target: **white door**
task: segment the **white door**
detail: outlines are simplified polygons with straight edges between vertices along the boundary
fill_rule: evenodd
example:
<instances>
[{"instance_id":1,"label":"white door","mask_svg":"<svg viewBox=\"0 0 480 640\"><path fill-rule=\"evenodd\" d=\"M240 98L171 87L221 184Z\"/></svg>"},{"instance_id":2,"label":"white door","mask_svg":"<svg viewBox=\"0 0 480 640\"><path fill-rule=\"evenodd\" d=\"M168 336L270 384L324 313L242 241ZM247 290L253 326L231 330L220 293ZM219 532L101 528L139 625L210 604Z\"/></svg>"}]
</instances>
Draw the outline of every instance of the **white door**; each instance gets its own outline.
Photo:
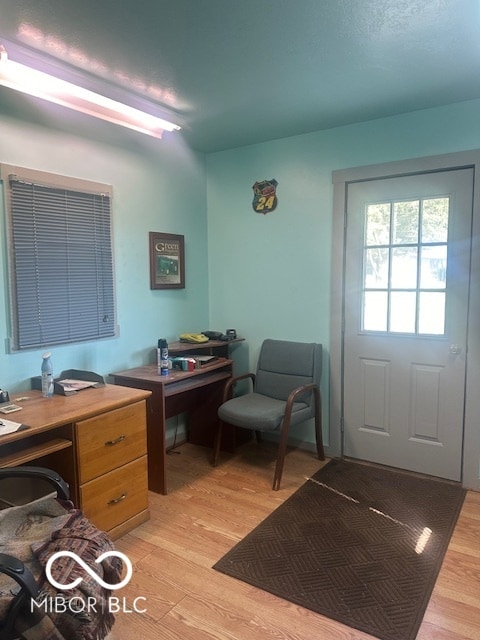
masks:
<instances>
[{"instance_id":1,"label":"white door","mask_svg":"<svg viewBox=\"0 0 480 640\"><path fill-rule=\"evenodd\" d=\"M473 169L459 169L404 177L373 180L349 184L347 194L347 226L345 254L344 399L344 455L454 480L461 480L467 318L473 183Z\"/></svg>"}]
</instances>

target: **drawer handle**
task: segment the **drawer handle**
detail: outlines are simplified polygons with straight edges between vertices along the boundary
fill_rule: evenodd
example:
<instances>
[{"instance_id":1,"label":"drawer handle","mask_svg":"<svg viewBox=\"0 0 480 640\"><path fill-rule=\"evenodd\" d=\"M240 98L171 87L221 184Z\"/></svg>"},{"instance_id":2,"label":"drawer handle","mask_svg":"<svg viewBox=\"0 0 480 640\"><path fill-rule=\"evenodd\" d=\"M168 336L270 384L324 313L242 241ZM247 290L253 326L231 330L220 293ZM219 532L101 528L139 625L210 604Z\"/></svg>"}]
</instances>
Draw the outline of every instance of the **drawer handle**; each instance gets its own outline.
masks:
<instances>
[{"instance_id":1,"label":"drawer handle","mask_svg":"<svg viewBox=\"0 0 480 640\"><path fill-rule=\"evenodd\" d=\"M122 435L120 436L114 440L107 441L105 442L105 446L113 446L123 441L126 437L125 435Z\"/></svg>"},{"instance_id":2,"label":"drawer handle","mask_svg":"<svg viewBox=\"0 0 480 640\"><path fill-rule=\"evenodd\" d=\"M122 495L117 498L111 500L106 504L111 505L117 504L127 498L127 493L123 493Z\"/></svg>"}]
</instances>

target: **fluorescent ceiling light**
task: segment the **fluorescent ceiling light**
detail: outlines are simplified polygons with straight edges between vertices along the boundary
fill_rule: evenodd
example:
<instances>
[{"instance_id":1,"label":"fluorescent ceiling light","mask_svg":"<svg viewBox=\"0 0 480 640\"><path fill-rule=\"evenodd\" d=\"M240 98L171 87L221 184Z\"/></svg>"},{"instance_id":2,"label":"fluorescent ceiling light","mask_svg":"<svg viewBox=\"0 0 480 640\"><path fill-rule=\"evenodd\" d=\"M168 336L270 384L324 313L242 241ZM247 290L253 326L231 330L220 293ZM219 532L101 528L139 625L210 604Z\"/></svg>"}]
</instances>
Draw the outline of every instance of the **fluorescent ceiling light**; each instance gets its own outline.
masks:
<instances>
[{"instance_id":1,"label":"fluorescent ceiling light","mask_svg":"<svg viewBox=\"0 0 480 640\"><path fill-rule=\"evenodd\" d=\"M4 47L0 44L0 85L67 107L72 109L134 130L161 139L164 130L169 131L179 130L180 126L163 119L68 82L45 73L8 59L7 53Z\"/></svg>"}]
</instances>

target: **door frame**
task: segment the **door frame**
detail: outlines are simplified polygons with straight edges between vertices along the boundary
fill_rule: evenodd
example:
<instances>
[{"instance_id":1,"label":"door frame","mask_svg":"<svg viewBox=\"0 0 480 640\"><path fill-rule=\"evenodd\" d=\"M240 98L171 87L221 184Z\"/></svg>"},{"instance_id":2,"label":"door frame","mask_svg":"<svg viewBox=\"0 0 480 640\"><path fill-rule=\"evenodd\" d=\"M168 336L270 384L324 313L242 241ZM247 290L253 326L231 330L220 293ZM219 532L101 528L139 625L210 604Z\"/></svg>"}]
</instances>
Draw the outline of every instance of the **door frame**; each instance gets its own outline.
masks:
<instances>
[{"instance_id":1,"label":"door frame","mask_svg":"<svg viewBox=\"0 0 480 640\"><path fill-rule=\"evenodd\" d=\"M480 490L480 396L478 385L480 376L480 150L475 150L448 154L338 170L332 172L333 194L330 331L330 424L329 455L343 455L343 341L346 219L347 194L349 183L391 177L400 177L434 171L467 168L474 168L472 236L469 303L467 315L467 326L464 436L462 462L462 483L465 488Z\"/></svg>"}]
</instances>

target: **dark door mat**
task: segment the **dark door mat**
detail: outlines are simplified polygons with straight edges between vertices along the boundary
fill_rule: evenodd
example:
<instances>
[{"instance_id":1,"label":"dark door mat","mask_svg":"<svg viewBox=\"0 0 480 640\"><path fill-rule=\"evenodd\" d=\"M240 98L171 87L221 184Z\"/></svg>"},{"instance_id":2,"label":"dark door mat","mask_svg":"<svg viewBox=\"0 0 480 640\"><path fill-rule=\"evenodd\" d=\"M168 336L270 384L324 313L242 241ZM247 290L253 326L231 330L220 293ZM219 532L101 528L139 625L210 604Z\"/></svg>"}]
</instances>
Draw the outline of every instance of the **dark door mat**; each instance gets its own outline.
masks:
<instances>
[{"instance_id":1,"label":"dark door mat","mask_svg":"<svg viewBox=\"0 0 480 640\"><path fill-rule=\"evenodd\" d=\"M437 577L466 492L460 485L375 466L343 460L333 460L320 470L238 544L214 565L215 569L318 613L384 640L413 640L416 636Z\"/></svg>"}]
</instances>

